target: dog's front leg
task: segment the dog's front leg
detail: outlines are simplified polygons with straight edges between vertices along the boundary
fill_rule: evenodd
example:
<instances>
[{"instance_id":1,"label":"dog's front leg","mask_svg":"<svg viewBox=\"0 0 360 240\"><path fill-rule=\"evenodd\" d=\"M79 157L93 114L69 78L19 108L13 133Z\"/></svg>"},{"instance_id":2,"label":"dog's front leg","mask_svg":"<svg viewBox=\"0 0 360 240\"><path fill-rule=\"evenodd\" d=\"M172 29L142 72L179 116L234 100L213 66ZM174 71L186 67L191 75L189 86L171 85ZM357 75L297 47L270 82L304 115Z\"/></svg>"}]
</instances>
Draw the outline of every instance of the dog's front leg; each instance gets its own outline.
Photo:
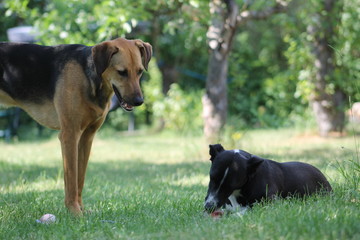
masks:
<instances>
[{"instance_id":1,"label":"dog's front leg","mask_svg":"<svg viewBox=\"0 0 360 240\"><path fill-rule=\"evenodd\" d=\"M84 186L85 176L92 144L95 134L97 130L100 126L102 122L102 120L100 124L95 124L92 126L87 128L82 135L79 142L78 163L78 202L82 210L84 210L83 208L82 195L82 191Z\"/></svg>"},{"instance_id":2,"label":"dog's front leg","mask_svg":"<svg viewBox=\"0 0 360 240\"><path fill-rule=\"evenodd\" d=\"M68 209L72 213L77 216L82 214L82 212L78 200L78 152L79 134L75 131L71 129L62 129L59 134L59 140L60 138L63 160L64 175L65 193L65 204Z\"/></svg>"}]
</instances>

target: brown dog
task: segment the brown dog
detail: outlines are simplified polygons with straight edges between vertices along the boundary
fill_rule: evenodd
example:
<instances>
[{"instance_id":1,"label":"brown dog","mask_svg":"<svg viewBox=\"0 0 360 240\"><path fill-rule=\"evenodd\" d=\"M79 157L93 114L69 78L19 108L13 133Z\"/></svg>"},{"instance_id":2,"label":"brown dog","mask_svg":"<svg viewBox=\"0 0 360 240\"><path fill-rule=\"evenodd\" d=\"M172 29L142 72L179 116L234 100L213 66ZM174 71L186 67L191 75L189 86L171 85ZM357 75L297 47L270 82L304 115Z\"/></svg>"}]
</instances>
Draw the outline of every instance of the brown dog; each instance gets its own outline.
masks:
<instances>
[{"instance_id":1,"label":"brown dog","mask_svg":"<svg viewBox=\"0 0 360 240\"><path fill-rule=\"evenodd\" d=\"M10 106L16 106L22 108L37 121L41 124L50 128L60 130L59 137L61 144L63 158L65 191L65 205L74 215L81 215L83 209L82 196L86 169L94 135L104 121L109 109L111 97L115 93L121 105L125 110L130 111L144 102L139 82L144 69L146 70L152 54L152 49L151 45L140 40L128 40L119 38L111 41L106 41L91 47L76 44L53 46L41 46L33 44L15 43L0 43L0 103Z\"/></svg>"}]
</instances>

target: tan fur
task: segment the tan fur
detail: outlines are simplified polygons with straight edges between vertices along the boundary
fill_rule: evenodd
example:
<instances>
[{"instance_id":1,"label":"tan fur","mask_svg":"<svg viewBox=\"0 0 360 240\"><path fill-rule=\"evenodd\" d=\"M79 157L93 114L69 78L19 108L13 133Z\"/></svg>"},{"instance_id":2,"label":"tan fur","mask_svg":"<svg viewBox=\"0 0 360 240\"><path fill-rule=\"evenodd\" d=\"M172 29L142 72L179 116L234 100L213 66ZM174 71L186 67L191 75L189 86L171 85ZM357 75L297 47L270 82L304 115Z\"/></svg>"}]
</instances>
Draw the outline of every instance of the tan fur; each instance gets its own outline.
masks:
<instances>
[{"instance_id":1,"label":"tan fur","mask_svg":"<svg viewBox=\"0 0 360 240\"><path fill-rule=\"evenodd\" d=\"M60 130L59 134L59 138L61 145L63 160L65 191L65 204L70 211L75 215L81 215L83 210L82 193L85 179L85 175L93 139L98 128L102 125L109 110L110 100L114 93L113 88L113 84L119 90L124 100L129 102L136 97L142 97L140 86L141 71L146 69L152 53L151 45L138 40L128 40L120 38L114 40L101 43L92 47L92 60L96 68L96 74L102 75L102 81L99 90L95 91L95 83L87 78L82 66L76 61L67 61L57 81L54 98L52 100L44 100L44 103L38 104L27 102L17 102L8 95L4 91L0 90L0 102L13 106L19 106L29 113L35 120L44 125L51 128ZM105 107L92 100L98 96L100 91L102 99L106 102ZM126 69L128 72L128 77L124 78L117 72Z\"/></svg>"},{"instance_id":2,"label":"tan fur","mask_svg":"<svg viewBox=\"0 0 360 240\"><path fill-rule=\"evenodd\" d=\"M65 204L73 213L77 214L81 213L83 205L81 196L85 178L85 173L91 148L93 138L97 130L103 122L109 109L109 102L104 110L87 99L87 92L91 90L91 87L86 80L86 77L82 70L80 64L70 62L64 66L63 74L56 88L56 93L54 98L55 106L60 117L60 129L59 138L61 143L64 167L65 191ZM109 101L112 95L109 91Z\"/></svg>"},{"instance_id":3,"label":"tan fur","mask_svg":"<svg viewBox=\"0 0 360 240\"><path fill-rule=\"evenodd\" d=\"M59 130L60 126L57 113L56 113L53 102L49 101L47 101L41 104L26 103L22 103L18 104L19 107L23 109L35 120L39 123L43 125L52 129Z\"/></svg>"},{"instance_id":4,"label":"tan fur","mask_svg":"<svg viewBox=\"0 0 360 240\"><path fill-rule=\"evenodd\" d=\"M17 104L15 100L10 97L7 93L1 90L0 91L0 105L7 106L16 106Z\"/></svg>"},{"instance_id":5,"label":"tan fur","mask_svg":"<svg viewBox=\"0 0 360 240\"><path fill-rule=\"evenodd\" d=\"M135 94L142 95L139 82L141 75L137 74L140 70L144 70L141 59L140 53L137 49L131 48L128 45L127 48L120 47L118 52L111 57L110 66L103 74L103 78L108 80L107 83L116 85L115 86L119 89L121 94L125 100L129 99L133 97L132 95L137 95ZM129 78L133 80L128 82L128 79L121 78L117 72L119 70L124 70L126 69L128 70Z\"/></svg>"}]
</instances>

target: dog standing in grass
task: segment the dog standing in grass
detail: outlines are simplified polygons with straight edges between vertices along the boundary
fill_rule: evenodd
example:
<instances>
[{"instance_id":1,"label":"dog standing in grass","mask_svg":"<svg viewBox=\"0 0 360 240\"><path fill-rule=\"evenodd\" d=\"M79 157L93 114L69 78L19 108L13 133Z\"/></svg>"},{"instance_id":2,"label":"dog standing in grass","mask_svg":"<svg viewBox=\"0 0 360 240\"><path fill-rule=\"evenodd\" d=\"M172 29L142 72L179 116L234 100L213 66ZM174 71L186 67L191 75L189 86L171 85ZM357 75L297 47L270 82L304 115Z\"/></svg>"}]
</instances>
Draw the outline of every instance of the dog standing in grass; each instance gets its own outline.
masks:
<instances>
[{"instance_id":1,"label":"dog standing in grass","mask_svg":"<svg viewBox=\"0 0 360 240\"><path fill-rule=\"evenodd\" d=\"M210 180L207 194L204 206L206 211L210 213L224 206L225 204L230 203L233 208L251 206L255 203L267 198L272 199L277 197L300 196L300 197L323 191L328 192L332 191L330 184L322 173L318 169L311 165L299 162L291 162L281 163L259 157L251 154L242 150L225 150L221 144L209 145L210 161L212 162L210 172Z\"/></svg>"},{"instance_id":2,"label":"dog standing in grass","mask_svg":"<svg viewBox=\"0 0 360 240\"><path fill-rule=\"evenodd\" d=\"M123 109L129 111L143 103L143 96L140 87L140 78L144 70L147 70L148 64L152 55L152 49L151 45L140 40L127 40L122 37L114 40L102 42L94 46L87 46L75 44L52 46L42 46L33 44L17 43L0 43L0 104L19 107L23 109L39 123L50 128L60 130L59 137L61 145L63 160L65 191L65 206L75 215L81 215L83 210L82 193L87 165L94 135L104 121L109 109L111 98L115 93Z\"/></svg>"}]
</instances>

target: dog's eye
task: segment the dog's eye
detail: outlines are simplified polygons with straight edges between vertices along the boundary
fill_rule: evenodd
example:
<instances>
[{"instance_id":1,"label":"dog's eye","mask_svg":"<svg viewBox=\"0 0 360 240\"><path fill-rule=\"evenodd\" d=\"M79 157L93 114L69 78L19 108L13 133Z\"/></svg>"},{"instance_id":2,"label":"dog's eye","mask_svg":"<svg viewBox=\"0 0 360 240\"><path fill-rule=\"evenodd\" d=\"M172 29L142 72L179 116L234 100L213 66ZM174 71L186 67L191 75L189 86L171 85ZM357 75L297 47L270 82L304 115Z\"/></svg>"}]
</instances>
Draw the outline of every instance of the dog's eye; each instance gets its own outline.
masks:
<instances>
[{"instance_id":1,"label":"dog's eye","mask_svg":"<svg viewBox=\"0 0 360 240\"><path fill-rule=\"evenodd\" d=\"M128 75L128 71L126 70L118 70L118 74L123 77L127 77Z\"/></svg>"},{"instance_id":2,"label":"dog's eye","mask_svg":"<svg viewBox=\"0 0 360 240\"><path fill-rule=\"evenodd\" d=\"M143 72L143 70L141 69L139 70L138 71L138 75L141 75Z\"/></svg>"}]
</instances>

